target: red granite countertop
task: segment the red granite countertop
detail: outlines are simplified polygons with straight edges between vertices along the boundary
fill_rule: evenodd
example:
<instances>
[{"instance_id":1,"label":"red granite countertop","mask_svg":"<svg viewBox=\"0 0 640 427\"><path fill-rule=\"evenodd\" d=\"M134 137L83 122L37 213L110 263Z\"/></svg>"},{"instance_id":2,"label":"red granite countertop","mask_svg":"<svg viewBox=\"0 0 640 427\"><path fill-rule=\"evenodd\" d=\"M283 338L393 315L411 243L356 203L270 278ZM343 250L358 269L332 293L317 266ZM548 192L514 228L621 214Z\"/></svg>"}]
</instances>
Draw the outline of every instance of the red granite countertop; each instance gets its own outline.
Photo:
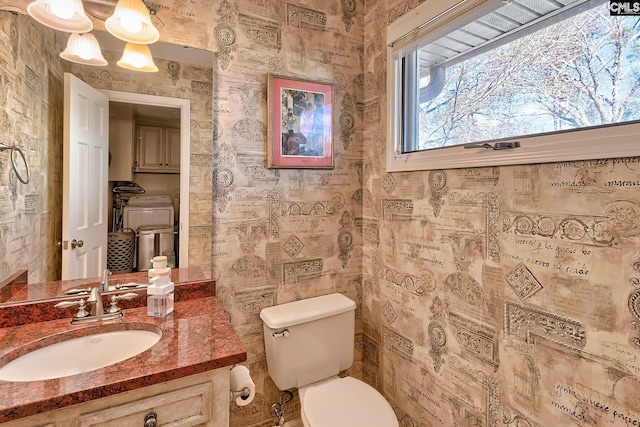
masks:
<instances>
[{"instance_id":1,"label":"red granite countertop","mask_svg":"<svg viewBox=\"0 0 640 427\"><path fill-rule=\"evenodd\" d=\"M89 372L58 379L28 382L10 382L0 381L0 423L142 387L167 381L243 362L246 358L246 351L215 296L210 296L175 302L175 311L164 318L147 317L146 306L125 309L123 318L98 324L70 325L70 318L0 328L0 366L13 359L23 346L38 347L38 342L46 344L78 336L111 330L133 328L162 329L161 340L148 350L119 363Z\"/></svg>"}]
</instances>

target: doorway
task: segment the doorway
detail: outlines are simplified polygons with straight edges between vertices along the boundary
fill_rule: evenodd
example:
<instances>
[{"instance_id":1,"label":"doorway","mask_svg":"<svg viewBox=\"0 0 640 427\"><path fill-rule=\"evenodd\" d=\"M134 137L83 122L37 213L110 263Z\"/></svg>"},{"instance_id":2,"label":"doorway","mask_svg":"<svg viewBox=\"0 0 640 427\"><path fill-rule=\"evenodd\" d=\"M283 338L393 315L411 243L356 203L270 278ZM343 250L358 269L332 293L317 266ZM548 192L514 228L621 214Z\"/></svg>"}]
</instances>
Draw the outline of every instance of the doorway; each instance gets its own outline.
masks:
<instances>
[{"instance_id":1,"label":"doorway","mask_svg":"<svg viewBox=\"0 0 640 427\"><path fill-rule=\"evenodd\" d=\"M164 188L168 194L175 202L176 219L178 231L177 248L177 264L181 267L188 267L189 209L190 110L190 100L107 90L102 91L109 98L110 108L123 108L135 115L137 123L133 124L131 135L131 144L124 144L125 150L129 152L131 163L127 164L126 160L117 166L126 169L130 165L131 174L114 176L118 178L132 176L131 180L116 180L139 182L141 188L150 188L149 194L158 194ZM160 169L173 167L173 171L149 169L150 164L146 168L134 163L141 160L134 154L134 138L140 138L139 127L152 131L160 128L164 132L177 134L179 138L179 148L175 147L174 151L179 149L179 170L176 174L176 166L167 161L160 165ZM118 214L111 205L110 211L111 215ZM176 182L180 191L174 191ZM113 216L110 227L114 226ZM113 181L111 175L108 181Z\"/></svg>"}]
</instances>

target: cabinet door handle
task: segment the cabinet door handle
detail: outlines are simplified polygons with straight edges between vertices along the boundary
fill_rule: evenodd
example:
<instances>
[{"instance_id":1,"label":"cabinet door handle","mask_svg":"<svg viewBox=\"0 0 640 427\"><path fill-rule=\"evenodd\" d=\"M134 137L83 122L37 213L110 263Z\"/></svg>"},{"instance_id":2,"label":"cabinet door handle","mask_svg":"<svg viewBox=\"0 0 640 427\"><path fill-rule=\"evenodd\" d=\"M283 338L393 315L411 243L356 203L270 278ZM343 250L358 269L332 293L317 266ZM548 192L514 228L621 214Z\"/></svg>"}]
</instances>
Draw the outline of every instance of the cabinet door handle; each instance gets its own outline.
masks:
<instances>
[{"instance_id":1,"label":"cabinet door handle","mask_svg":"<svg viewBox=\"0 0 640 427\"><path fill-rule=\"evenodd\" d=\"M144 422L144 427L156 427L157 425L157 413L154 411L150 411L145 415Z\"/></svg>"}]
</instances>

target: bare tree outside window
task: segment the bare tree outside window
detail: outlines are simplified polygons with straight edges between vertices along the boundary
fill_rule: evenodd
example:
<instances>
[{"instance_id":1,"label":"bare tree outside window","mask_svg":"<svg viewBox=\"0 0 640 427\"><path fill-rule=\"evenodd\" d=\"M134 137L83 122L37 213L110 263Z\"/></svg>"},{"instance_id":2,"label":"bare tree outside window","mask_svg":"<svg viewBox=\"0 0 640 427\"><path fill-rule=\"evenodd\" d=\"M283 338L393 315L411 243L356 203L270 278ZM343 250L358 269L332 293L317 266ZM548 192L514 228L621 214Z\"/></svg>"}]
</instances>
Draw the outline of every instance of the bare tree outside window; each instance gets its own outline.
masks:
<instances>
[{"instance_id":1,"label":"bare tree outside window","mask_svg":"<svg viewBox=\"0 0 640 427\"><path fill-rule=\"evenodd\" d=\"M419 150L525 135L546 133L640 120L640 18L636 16L610 16L607 3L573 17L448 67L444 71L446 76L442 90L427 99L423 97L419 107ZM420 87L425 87L431 79L427 78L420 82Z\"/></svg>"}]
</instances>

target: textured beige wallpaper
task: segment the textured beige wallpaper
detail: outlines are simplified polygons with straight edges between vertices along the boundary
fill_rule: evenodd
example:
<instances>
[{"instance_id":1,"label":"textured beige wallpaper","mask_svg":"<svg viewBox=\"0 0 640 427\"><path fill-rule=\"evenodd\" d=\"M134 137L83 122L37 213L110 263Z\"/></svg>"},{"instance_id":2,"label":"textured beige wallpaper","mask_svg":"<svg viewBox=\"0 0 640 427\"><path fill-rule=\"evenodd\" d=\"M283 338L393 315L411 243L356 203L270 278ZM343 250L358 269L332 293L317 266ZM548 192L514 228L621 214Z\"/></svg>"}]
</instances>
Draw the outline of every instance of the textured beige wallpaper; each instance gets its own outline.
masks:
<instances>
[{"instance_id":1,"label":"textured beige wallpaper","mask_svg":"<svg viewBox=\"0 0 640 427\"><path fill-rule=\"evenodd\" d=\"M311 1L304 2L256 1L217 2L210 27L215 37L215 49L218 54L215 75L214 121L213 224L212 264L220 298L248 351L248 365L256 382L258 394L252 404L242 408L231 404L231 425L235 427L275 425L276 418L268 412L270 405L280 401L280 394L267 374L259 310L270 305L333 292L342 292L357 301L361 301L362 261L362 215L363 143L361 131L362 106L363 23L354 3ZM266 152L268 143L267 88L269 73L333 84L335 92L333 109L335 168L331 170L289 169L272 170L266 167ZM299 407L297 401L285 407L286 419L296 418ZM357 361L351 371L358 375L361 364L358 350Z\"/></svg>"},{"instance_id":2,"label":"textured beige wallpaper","mask_svg":"<svg viewBox=\"0 0 640 427\"><path fill-rule=\"evenodd\" d=\"M639 342L640 302L639 214L640 158L388 174L384 170L385 140L374 136L385 135L386 124L376 118L362 123L371 156L365 156L365 188L371 192L371 203L363 206L366 227L364 243L363 320L364 325L363 376L382 390L395 407L401 426L510 426L514 427L607 426L629 426L640 423ZM385 26L416 6L418 2L378 1L367 6L365 24L365 100L378 111L385 110L384 86L386 49L384 41Z\"/></svg>"},{"instance_id":3,"label":"textured beige wallpaper","mask_svg":"<svg viewBox=\"0 0 640 427\"><path fill-rule=\"evenodd\" d=\"M9 151L0 152L0 277L5 278L19 270L28 270L30 282L40 282L59 278L61 258L56 242L60 240L61 231L62 175L62 116L63 110L62 65L57 58L59 46L52 31L47 30L26 16L0 11L0 129L0 144L11 146L16 145L22 149L30 168L30 180L28 184L21 183L13 171Z\"/></svg>"}]
</instances>

